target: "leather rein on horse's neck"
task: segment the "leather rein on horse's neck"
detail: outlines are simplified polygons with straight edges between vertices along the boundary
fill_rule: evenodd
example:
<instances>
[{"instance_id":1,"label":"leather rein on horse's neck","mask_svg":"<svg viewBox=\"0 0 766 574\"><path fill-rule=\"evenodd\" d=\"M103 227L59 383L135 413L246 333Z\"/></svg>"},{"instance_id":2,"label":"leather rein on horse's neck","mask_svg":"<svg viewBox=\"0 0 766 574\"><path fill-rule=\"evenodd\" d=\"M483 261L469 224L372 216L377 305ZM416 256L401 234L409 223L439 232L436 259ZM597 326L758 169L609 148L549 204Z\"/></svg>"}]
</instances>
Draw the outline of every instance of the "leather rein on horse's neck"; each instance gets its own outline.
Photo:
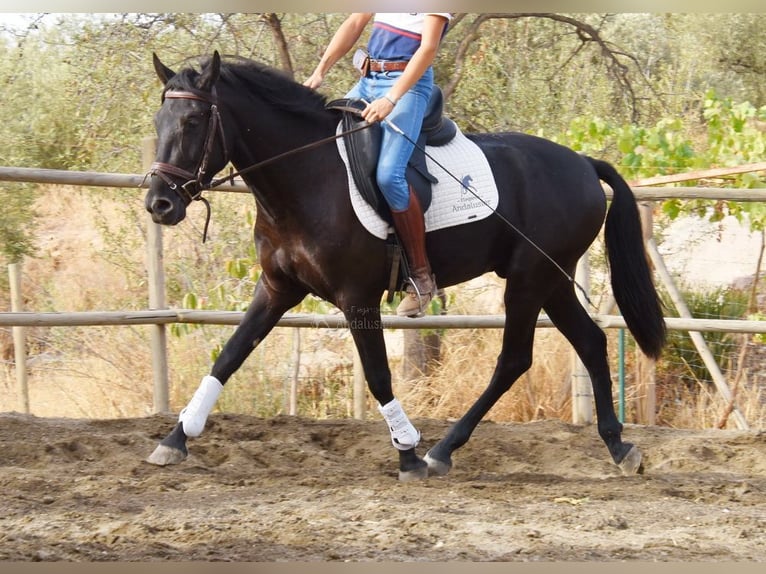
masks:
<instances>
[{"instance_id":1,"label":"leather rein on horse's neck","mask_svg":"<svg viewBox=\"0 0 766 574\"><path fill-rule=\"evenodd\" d=\"M186 197L189 201L201 201L205 204L207 213L203 234L203 243L205 243L211 215L210 203L201 195L205 190L214 188L228 181L233 182L233 178L255 170L295 154L313 149L358 131L369 128L371 124L366 123L351 129L282 153L220 178L204 183L203 179L206 173L216 134L220 134L226 164L229 156L217 101L217 95L214 88L209 96L200 92L169 90L163 94L163 98L196 100L211 104L211 113L204 146L204 152L195 174L186 170L165 162L155 162L151 164L148 176L158 175L173 190ZM171 175L187 179L186 183L179 186L169 177ZM359 114L359 110L349 107L349 111Z\"/></svg>"}]
</instances>

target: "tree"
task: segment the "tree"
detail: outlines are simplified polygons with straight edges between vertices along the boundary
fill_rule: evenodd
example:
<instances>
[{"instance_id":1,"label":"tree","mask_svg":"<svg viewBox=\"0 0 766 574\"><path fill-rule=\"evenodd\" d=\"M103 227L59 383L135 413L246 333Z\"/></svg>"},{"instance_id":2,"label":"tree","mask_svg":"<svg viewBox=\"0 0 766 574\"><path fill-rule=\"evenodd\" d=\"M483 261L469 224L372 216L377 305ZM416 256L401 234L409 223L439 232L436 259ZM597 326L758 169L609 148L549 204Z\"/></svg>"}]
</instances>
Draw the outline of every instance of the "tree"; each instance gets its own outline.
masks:
<instances>
[{"instance_id":1,"label":"tree","mask_svg":"<svg viewBox=\"0 0 766 574\"><path fill-rule=\"evenodd\" d=\"M563 14L551 13L528 13L508 14L484 13L474 17L470 20L454 55L454 70L444 89L446 99L452 95L463 75L468 52L471 46L480 39L480 30L484 24L492 20L511 20L532 18L547 19L571 28L576 36L576 41L568 48L569 54L563 64L555 72L570 64L578 55L587 50L589 45L595 45L598 49L606 70L616 83L618 89L623 92L631 107L634 119L638 112L638 104L632 80L629 74L628 64L636 65L635 57L625 52L612 42L605 39L599 28L582 19L577 19ZM462 21L466 15L462 14L456 22ZM607 17L605 15L598 24L603 24Z\"/></svg>"}]
</instances>

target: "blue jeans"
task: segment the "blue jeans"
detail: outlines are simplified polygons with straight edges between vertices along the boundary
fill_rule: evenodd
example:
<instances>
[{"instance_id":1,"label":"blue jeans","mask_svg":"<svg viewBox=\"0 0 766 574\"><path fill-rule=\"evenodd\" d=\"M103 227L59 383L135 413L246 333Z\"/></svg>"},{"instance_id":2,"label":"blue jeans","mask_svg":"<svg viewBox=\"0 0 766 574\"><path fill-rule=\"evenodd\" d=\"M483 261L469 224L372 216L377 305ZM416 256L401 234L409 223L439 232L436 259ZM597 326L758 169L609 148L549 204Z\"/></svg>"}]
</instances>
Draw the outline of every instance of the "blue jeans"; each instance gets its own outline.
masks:
<instances>
[{"instance_id":1,"label":"blue jeans","mask_svg":"<svg viewBox=\"0 0 766 574\"><path fill-rule=\"evenodd\" d=\"M390 208L395 211L405 211L409 205L409 188L405 177L407 165L415 145L406 138L392 129L387 122L391 122L406 134L411 141L416 141L422 125L423 119L433 88L433 69L429 67L417 83L399 100L391 113L382 123L382 145L376 175L378 185ZM346 97L361 98L369 102L384 96L403 72L371 72L369 76L361 78Z\"/></svg>"}]
</instances>

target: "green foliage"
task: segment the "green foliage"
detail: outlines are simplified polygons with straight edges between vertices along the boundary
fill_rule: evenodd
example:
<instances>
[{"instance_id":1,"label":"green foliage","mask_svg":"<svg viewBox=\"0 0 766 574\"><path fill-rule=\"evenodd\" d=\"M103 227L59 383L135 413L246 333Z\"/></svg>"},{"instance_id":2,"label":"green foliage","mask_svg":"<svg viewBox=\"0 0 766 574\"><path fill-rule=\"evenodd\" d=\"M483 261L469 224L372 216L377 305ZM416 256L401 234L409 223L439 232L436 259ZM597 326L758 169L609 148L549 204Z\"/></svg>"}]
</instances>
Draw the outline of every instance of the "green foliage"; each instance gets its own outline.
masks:
<instances>
[{"instance_id":1,"label":"green foliage","mask_svg":"<svg viewBox=\"0 0 766 574\"><path fill-rule=\"evenodd\" d=\"M593 43L582 44L577 34L573 34L571 28L548 19L531 17L518 19L495 18L484 22L468 51L460 82L449 103L449 112L465 131L484 132L512 130L535 133L540 128L552 133L563 130L572 119L577 117L610 116L621 122L630 118L630 112L610 77L598 46ZM454 55L464 38L468 24L477 16L469 14L462 23L456 26L447 36L437 64L437 81L444 82L453 72ZM602 15L580 14L578 18L591 25L599 26Z\"/></svg>"},{"instance_id":2,"label":"green foliage","mask_svg":"<svg viewBox=\"0 0 766 574\"><path fill-rule=\"evenodd\" d=\"M705 95L703 106L703 115L706 121L708 140L708 148L710 156L716 158L721 165L735 165L752 162L762 161L766 148L766 137L759 122L766 122L766 105L759 109L747 102L734 103L731 98L719 98L714 91L710 90Z\"/></svg>"},{"instance_id":3,"label":"green foliage","mask_svg":"<svg viewBox=\"0 0 766 574\"><path fill-rule=\"evenodd\" d=\"M34 250L35 213L31 205L32 195L28 187L17 184L7 184L0 182L0 202L3 206L3 214L0 223L0 262L4 264L18 262L26 255L31 255Z\"/></svg>"},{"instance_id":4,"label":"green foliage","mask_svg":"<svg viewBox=\"0 0 766 574\"><path fill-rule=\"evenodd\" d=\"M621 125L596 117L588 118L575 118L561 136L552 138L580 152L609 159L618 165L622 174L630 180L683 172L695 169L732 166L761 161L766 151L766 106L758 109L746 102L735 104L731 99L718 97L713 91L708 91L701 105L702 125L684 123L679 119L660 119L652 126L641 126L630 123ZM727 215L733 215L742 221L747 220L753 230L763 229L766 224L766 208L759 202L714 202L702 200L683 201L679 199L663 201L662 210L671 220L688 213L717 222ZM726 182L727 186L743 188L765 187L766 183L760 173L754 172L729 177ZM688 181L683 185L696 185L696 181Z\"/></svg>"},{"instance_id":5,"label":"green foliage","mask_svg":"<svg viewBox=\"0 0 766 574\"><path fill-rule=\"evenodd\" d=\"M562 137L553 138L577 151L590 155L607 158L619 165L621 173L628 179L634 179L664 174L682 172L697 166L700 159L695 152L689 131L679 119L660 119L654 126L640 126L633 124L618 125L600 118L587 118L583 117L574 119Z\"/></svg>"},{"instance_id":6,"label":"green foliage","mask_svg":"<svg viewBox=\"0 0 766 574\"><path fill-rule=\"evenodd\" d=\"M749 314L746 318L749 321L766 321L766 314L759 312ZM752 341L761 344L766 344L766 333L756 333L752 335Z\"/></svg>"},{"instance_id":7,"label":"green foliage","mask_svg":"<svg viewBox=\"0 0 766 574\"><path fill-rule=\"evenodd\" d=\"M4 141L14 143L0 148L0 164L7 166L18 165L28 167L65 168L73 164L73 156L78 154L76 142L80 127L74 101L63 92L62 88L72 70L67 64L62 64L58 50L47 45L27 42L18 57L5 59L0 66L0 82L6 86L4 104L0 109L0 134Z\"/></svg>"},{"instance_id":8,"label":"green foliage","mask_svg":"<svg viewBox=\"0 0 766 574\"><path fill-rule=\"evenodd\" d=\"M746 317L748 305L748 293L731 288L719 287L708 291L683 290L681 294L688 307L692 317L707 319L741 319ZM693 384L712 381L711 375L699 358L699 353L694 345L688 332L671 330L668 333L668 343L663 352L663 360L661 366L664 375L676 378L681 381ZM736 334L711 331L704 333L704 338L717 364L725 368L729 368L738 350Z\"/></svg>"}]
</instances>

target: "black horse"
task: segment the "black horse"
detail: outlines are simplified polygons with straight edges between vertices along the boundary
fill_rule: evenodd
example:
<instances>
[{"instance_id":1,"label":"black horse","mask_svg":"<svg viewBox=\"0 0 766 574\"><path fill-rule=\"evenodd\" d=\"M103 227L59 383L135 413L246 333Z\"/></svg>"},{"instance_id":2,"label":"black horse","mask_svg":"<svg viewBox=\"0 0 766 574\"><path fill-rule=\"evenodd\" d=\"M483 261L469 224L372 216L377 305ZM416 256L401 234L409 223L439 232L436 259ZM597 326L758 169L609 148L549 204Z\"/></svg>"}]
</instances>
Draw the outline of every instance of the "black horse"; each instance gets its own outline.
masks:
<instances>
[{"instance_id":1,"label":"black horse","mask_svg":"<svg viewBox=\"0 0 766 574\"><path fill-rule=\"evenodd\" d=\"M399 454L399 480L446 474L452 465L452 453L466 443L478 423L515 380L531 366L536 322L542 309L573 346L588 371L593 385L599 432L614 461L627 473L637 472L642 458L637 448L621 439L622 427L614 412L605 336L577 299L572 278L577 262L604 226L614 297L635 340L645 354L658 358L665 340L665 324L645 256L636 201L628 185L612 166L547 140L519 133L468 134L487 157L500 193L496 214L476 222L429 232L427 239L428 254L440 288L455 285L490 271L507 280L504 296L506 323L496 369L484 393L422 460L414 451L419 437L400 407L387 421ZM380 405L395 404L380 317L380 304L390 276L388 243L370 234L359 222L350 203L346 169L336 146L329 143L249 170L243 177L255 196L257 214L254 235L263 271L246 314L173 429L148 459L158 465L177 463L187 457L186 438L199 434L222 386L288 310L312 293L334 304L344 313L360 356L370 392ZM145 204L155 222L174 226L184 219L187 206L209 186L213 176L230 162L239 170L335 135L341 112L326 109L326 98L271 68L245 59L222 60L217 53L194 66L187 66L175 73L154 56L154 67L164 86L162 104L155 118L159 145ZM609 212L601 179L614 190Z\"/></svg>"}]
</instances>

